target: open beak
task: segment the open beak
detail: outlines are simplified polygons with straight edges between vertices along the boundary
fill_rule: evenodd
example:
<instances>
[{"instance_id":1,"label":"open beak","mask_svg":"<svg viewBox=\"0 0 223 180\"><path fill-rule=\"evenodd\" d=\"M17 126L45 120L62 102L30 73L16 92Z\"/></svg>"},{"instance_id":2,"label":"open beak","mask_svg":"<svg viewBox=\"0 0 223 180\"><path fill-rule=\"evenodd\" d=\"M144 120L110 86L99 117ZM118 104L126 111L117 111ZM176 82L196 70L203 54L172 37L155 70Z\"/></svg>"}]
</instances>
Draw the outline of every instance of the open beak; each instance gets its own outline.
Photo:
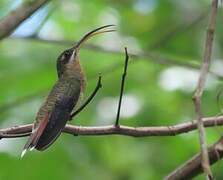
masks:
<instances>
[{"instance_id":1,"label":"open beak","mask_svg":"<svg viewBox=\"0 0 223 180\"><path fill-rule=\"evenodd\" d=\"M98 34L109 32L112 32L116 30L112 28L116 25L106 25L95 29L91 31L85 35L83 37L73 48L77 50L79 50L82 44L90 38Z\"/></svg>"}]
</instances>

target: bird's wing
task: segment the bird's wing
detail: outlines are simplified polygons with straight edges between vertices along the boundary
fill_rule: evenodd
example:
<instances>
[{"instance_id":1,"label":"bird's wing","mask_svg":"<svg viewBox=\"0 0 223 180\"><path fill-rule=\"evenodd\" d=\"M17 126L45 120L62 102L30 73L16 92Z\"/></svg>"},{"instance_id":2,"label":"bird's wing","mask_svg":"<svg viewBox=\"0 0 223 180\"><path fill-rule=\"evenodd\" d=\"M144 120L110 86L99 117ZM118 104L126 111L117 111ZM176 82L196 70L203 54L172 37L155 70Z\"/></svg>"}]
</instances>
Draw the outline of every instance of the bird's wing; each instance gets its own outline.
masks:
<instances>
[{"instance_id":1,"label":"bird's wing","mask_svg":"<svg viewBox=\"0 0 223 180\"><path fill-rule=\"evenodd\" d=\"M65 96L58 101L57 101L55 106L51 114L48 122L35 147L38 150L43 150L50 146L57 138L61 133L61 132L65 126L70 117L70 113L74 106L78 100L78 98L71 97L67 96Z\"/></svg>"},{"instance_id":2,"label":"bird's wing","mask_svg":"<svg viewBox=\"0 0 223 180\"><path fill-rule=\"evenodd\" d=\"M50 113L46 113L41 120L36 123L36 126L26 144L24 148L24 152L28 149L36 148L38 150L43 150L50 146L57 138L61 133L61 132L65 126L70 117L70 114L72 110L76 104L79 98L80 94L80 87L77 83L77 86L70 86L69 88L65 88L66 90L61 94L60 92L60 96L57 100L54 107Z\"/></svg>"}]
</instances>

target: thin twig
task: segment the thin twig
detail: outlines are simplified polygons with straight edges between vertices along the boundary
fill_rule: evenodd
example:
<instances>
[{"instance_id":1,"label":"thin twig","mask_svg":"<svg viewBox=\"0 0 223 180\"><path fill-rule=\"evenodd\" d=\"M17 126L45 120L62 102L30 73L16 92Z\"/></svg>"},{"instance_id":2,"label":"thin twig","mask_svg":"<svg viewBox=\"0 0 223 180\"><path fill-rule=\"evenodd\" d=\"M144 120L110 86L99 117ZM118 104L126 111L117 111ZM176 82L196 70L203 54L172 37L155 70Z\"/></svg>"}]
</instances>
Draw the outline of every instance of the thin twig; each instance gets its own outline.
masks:
<instances>
[{"instance_id":1,"label":"thin twig","mask_svg":"<svg viewBox=\"0 0 223 180\"><path fill-rule=\"evenodd\" d=\"M124 126L120 125L119 127L112 125L105 126L91 127L76 126L67 124L63 131L63 132L74 135L90 136L107 135L123 135L135 137L142 137L163 136L175 136L181 134L190 132L197 129L197 122L196 120L184 123L182 123L170 126L163 126L141 127L134 127ZM27 137L28 136L32 129L32 124L28 124L26 125L22 125L8 128L0 129L0 138L9 138L9 135L15 137L23 137L26 132ZM222 126L223 124L223 116L218 116L220 117L213 117L203 118L204 125L205 127Z\"/></svg>"},{"instance_id":2,"label":"thin twig","mask_svg":"<svg viewBox=\"0 0 223 180\"><path fill-rule=\"evenodd\" d=\"M179 167L168 175L165 179L166 180L186 180L191 179L202 173L203 171L201 164L201 153L200 153L196 155ZM217 142L208 148L208 153L211 165L215 163L220 160L223 156L223 137L221 137Z\"/></svg>"},{"instance_id":3,"label":"thin twig","mask_svg":"<svg viewBox=\"0 0 223 180\"><path fill-rule=\"evenodd\" d=\"M80 106L76 111L71 114L70 119L71 120L72 120L74 116L75 116L85 108L91 101L95 96L100 88L102 87L101 80L101 75L99 75L99 76L96 88L94 90L87 100L83 103L84 104Z\"/></svg>"},{"instance_id":4,"label":"thin twig","mask_svg":"<svg viewBox=\"0 0 223 180\"><path fill-rule=\"evenodd\" d=\"M195 106L195 109L198 121L199 138L200 142L202 159L201 163L205 174L206 174L207 179L213 179L213 177L209 163L209 159L208 155L205 131L202 119L201 100L206 79L210 64L212 51L213 42L214 34L215 29L217 12L218 0L212 0L212 4L211 11L210 20L208 26L206 39L205 46L204 55L200 74L196 90L193 98Z\"/></svg>"},{"instance_id":5,"label":"thin twig","mask_svg":"<svg viewBox=\"0 0 223 180\"><path fill-rule=\"evenodd\" d=\"M12 33L21 23L29 17L37 10L49 1L50 0L34 0L32 1L24 2L23 4L11 12L0 20L0 40L6 37Z\"/></svg>"},{"instance_id":6,"label":"thin twig","mask_svg":"<svg viewBox=\"0 0 223 180\"><path fill-rule=\"evenodd\" d=\"M125 63L123 73L122 75L121 86L119 99L118 108L117 115L116 119L115 126L119 126L119 122L121 107L122 100L124 88L125 82L125 78L127 74L128 61L129 59L127 48L125 46Z\"/></svg>"}]
</instances>

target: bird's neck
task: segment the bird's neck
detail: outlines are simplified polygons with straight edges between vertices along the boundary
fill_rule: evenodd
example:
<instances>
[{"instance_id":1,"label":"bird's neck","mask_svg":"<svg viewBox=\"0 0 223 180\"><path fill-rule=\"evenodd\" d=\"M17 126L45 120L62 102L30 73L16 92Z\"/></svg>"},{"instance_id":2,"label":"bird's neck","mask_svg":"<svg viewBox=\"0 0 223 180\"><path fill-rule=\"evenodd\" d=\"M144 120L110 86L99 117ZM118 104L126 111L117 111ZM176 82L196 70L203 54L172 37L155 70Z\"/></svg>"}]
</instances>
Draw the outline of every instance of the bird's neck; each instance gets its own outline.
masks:
<instances>
[{"instance_id":1,"label":"bird's neck","mask_svg":"<svg viewBox=\"0 0 223 180\"><path fill-rule=\"evenodd\" d=\"M64 78L69 79L72 81L73 80L79 80L81 83L82 91L84 91L86 82L85 80L85 76L83 71L81 67L80 61L78 60L77 59L74 63L67 67L63 75Z\"/></svg>"}]
</instances>

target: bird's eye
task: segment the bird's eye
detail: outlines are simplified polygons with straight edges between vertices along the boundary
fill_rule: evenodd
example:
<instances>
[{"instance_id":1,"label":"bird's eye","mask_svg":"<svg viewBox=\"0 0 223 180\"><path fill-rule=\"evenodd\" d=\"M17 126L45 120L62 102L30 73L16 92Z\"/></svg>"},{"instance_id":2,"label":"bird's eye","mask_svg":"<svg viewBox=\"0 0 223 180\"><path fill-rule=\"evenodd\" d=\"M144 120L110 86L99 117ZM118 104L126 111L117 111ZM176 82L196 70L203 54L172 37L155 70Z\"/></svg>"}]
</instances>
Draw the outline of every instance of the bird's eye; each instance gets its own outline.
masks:
<instances>
[{"instance_id":1,"label":"bird's eye","mask_svg":"<svg viewBox=\"0 0 223 180\"><path fill-rule=\"evenodd\" d=\"M64 54L64 55L66 58L70 56L70 52L69 51L65 51Z\"/></svg>"},{"instance_id":2,"label":"bird's eye","mask_svg":"<svg viewBox=\"0 0 223 180\"><path fill-rule=\"evenodd\" d=\"M64 63L67 63L69 61L70 57L72 54L72 52L67 50L65 51L64 51L61 57L61 61Z\"/></svg>"}]
</instances>

